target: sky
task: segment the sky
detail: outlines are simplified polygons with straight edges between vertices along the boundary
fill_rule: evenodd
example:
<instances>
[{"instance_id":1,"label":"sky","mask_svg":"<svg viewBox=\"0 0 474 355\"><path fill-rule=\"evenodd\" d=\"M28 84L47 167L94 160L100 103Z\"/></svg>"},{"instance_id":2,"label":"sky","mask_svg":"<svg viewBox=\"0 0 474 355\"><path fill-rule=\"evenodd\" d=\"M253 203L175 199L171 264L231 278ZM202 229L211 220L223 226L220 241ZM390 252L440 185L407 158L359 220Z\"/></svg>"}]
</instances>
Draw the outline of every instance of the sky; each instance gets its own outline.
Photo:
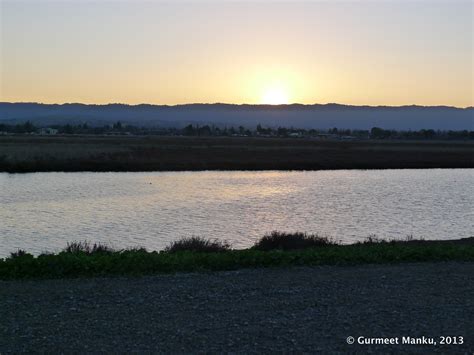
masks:
<instances>
[{"instance_id":1,"label":"sky","mask_svg":"<svg viewBox=\"0 0 474 355\"><path fill-rule=\"evenodd\" d=\"M285 1L161 1L65 0L61 1L29 0L0 0L0 101L56 103L77 102L88 103L169 104L225 102L238 104L319 103L337 103L357 105L445 105L461 107L474 106L473 21L473 2L456 0L434 1Z\"/></svg>"}]
</instances>

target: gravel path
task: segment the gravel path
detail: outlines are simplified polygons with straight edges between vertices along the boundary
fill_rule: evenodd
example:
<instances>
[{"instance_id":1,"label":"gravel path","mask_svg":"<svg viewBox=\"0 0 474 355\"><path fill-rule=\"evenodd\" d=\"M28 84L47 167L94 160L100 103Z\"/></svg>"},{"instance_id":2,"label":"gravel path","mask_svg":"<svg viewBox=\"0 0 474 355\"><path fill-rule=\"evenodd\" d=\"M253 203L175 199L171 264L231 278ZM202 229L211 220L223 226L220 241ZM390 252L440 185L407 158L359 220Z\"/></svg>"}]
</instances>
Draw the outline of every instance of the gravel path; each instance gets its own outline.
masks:
<instances>
[{"instance_id":1,"label":"gravel path","mask_svg":"<svg viewBox=\"0 0 474 355\"><path fill-rule=\"evenodd\" d=\"M415 352L474 353L474 263L460 263L450 262L376 266L295 268L287 269L262 269L225 272L155 276L151 277L0 282L0 353L25 351L32 352L106 352L150 351L191 353L200 352L310 352L339 353L354 352L367 353L384 351L410 353ZM397 337L408 336L417 337L425 335L439 341L439 336L464 336L464 345L386 345L348 345L345 338L352 336L381 337Z\"/></svg>"}]
</instances>

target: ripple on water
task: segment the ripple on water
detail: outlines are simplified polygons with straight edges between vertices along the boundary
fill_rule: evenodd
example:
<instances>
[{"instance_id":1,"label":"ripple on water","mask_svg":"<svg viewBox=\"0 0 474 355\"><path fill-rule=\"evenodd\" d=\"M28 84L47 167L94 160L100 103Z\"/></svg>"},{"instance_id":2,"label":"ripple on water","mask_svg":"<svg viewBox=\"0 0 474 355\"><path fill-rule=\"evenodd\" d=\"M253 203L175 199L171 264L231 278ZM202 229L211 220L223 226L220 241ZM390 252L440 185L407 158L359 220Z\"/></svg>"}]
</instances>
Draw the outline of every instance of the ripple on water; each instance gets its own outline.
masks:
<instances>
[{"instance_id":1,"label":"ripple on water","mask_svg":"<svg viewBox=\"0 0 474 355\"><path fill-rule=\"evenodd\" d=\"M400 170L289 172L274 171L256 172L184 172L138 173L62 173L0 174L0 257L19 248L35 252L56 251L64 247L68 241L83 240L108 243L118 248L141 246L151 249L161 249L171 241L181 237L194 235L228 240L237 248L247 247L265 233L274 230L319 233L349 243L363 239L372 234L387 238L404 238L408 235L430 239L453 239L473 236L474 224L473 201L474 169L450 169L410 170Z\"/></svg>"}]
</instances>

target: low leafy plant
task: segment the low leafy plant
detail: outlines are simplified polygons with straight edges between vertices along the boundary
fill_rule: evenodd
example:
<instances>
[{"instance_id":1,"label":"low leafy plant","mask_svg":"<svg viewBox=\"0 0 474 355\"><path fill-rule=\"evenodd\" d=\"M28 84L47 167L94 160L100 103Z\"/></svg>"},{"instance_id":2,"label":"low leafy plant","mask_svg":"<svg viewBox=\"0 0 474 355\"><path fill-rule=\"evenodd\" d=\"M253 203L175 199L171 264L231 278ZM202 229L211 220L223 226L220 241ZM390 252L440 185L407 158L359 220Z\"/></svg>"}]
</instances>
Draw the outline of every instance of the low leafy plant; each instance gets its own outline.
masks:
<instances>
[{"instance_id":1,"label":"low leafy plant","mask_svg":"<svg viewBox=\"0 0 474 355\"><path fill-rule=\"evenodd\" d=\"M202 252L222 252L230 250L230 244L226 241L216 240L218 239L210 240L199 237L194 236L192 237L187 237L173 242L164 249L164 252L169 253L174 253L183 251Z\"/></svg>"},{"instance_id":2,"label":"low leafy plant","mask_svg":"<svg viewBox=\"0 0 474 355\"><path fill-rule=\"evenodd\" d=\"M316 235L297 232L295 233L287 233L274 231L270 234L266 235L257 241L252 248L252 249L264 251L279 249L280 250L292 250L312 248L331 246L337 245L335 242L327 238Z\"/></svg>"}]
</instances>

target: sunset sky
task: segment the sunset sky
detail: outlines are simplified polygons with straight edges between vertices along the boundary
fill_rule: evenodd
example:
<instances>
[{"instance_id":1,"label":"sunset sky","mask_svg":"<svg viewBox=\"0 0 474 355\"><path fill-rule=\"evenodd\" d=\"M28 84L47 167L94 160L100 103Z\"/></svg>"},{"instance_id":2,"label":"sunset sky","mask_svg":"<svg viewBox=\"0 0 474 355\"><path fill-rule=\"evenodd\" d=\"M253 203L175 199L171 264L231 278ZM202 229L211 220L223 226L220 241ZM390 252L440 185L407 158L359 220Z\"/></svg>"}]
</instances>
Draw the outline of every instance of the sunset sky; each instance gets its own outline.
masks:
<instances>
[{"instance_id":1,"label":"sunset sky","mask_svg":"<svg viewBox=\"0 0 474 355\"><path fill-rule=\"evenodd\" d=\"M173 1L43 1L1 0L1 54L0 101L109 103L113 102L167 104L194 103L325 103L332 102L360 105L448 105L462 107L474 105L473 90L473 1L321 1L305 2L241 1Z\"/></svg>"}]
</instances>

